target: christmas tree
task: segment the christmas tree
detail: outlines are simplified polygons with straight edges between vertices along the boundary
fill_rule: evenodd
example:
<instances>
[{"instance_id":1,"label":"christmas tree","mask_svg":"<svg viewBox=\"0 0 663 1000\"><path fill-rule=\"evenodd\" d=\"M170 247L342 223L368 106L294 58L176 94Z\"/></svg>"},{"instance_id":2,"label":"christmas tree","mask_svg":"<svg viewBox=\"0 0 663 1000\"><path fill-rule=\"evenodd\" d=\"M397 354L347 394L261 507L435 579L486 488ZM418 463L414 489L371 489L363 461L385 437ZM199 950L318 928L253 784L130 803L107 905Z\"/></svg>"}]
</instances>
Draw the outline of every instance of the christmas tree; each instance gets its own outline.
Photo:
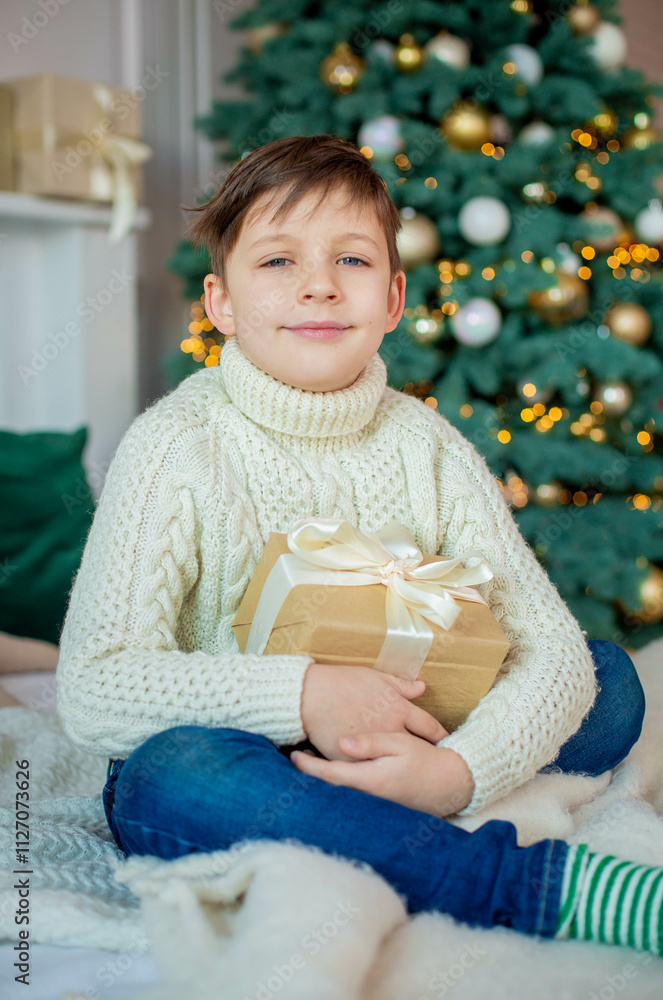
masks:
<instances>
[{"instance_id":1,"label":"christmas tree","mask_svg":"<svg viewBox=\"0 0 663 1000\"><path fill-rule=\"evenodd\" d=\"M655 183L663 174L663 143L650 122L658 89L634 69L624 67L625 44L612 1L460 0L456 2L342 0L262 0L229 22L231 29L249 31L237 65L223 79L244 86L248 100L219 102L197 124L210 138L227 140L227 169L254 148L282 136L330 133L354 142L382 175L404 221L398 244L407 277L406 309L400 324L381 346L391 386L419 397L453 423L480 451L499 482L524 535L590 638L605 638L634 649L663 634L663 302L659 249L663 240L663 210ZM172 383L202 365L217 365L223 339L204 315L200 297L208 260L184 240L170 260L171 269L186 279L185 295L192 297L190 334L167 363Z\"/></svg>"}]
</instances>

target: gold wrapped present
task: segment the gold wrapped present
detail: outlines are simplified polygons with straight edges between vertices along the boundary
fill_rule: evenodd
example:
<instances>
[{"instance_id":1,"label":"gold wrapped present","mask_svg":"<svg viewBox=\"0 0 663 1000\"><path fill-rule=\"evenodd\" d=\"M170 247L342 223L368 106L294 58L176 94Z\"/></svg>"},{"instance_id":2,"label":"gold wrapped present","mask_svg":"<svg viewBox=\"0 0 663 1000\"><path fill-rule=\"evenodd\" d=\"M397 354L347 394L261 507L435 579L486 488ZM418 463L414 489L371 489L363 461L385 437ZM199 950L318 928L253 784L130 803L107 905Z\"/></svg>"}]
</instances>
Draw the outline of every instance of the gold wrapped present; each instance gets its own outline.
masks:
<instances>
[{"instance_id":1,"label":"gold wrapped present","mask_svg":"<svg viewBox=\"0 0 663 1000\"><path fill-rule=\"evenodd\" d=\"M307 654L320 663L364 666L427 683L425 693L412 701L429 712L450 732L459 726L491 687L511 644L487 605L473 585L491 580L493 573L482 552L475 550L453 559L421 553L409 531L395 520L373 535L362 532L340 518L306 518L295 521L287 534L272 532L232 624L240 652L264 654ZM465 568L462 563L477 558L479 563Z\"/></svg>"},{"instance_id":2,"label":"gold wrapped present","mask_svg":"<svg viewBox=\"0 0 663 1000\"><path fill-rule=\"evenodd\" d=\"M26 193L113 203L114 211L111 227L111 239L116 241L129 231L135 220L136 207L142 196L141 166L152 154L150 147L140 141L140 100L129 90L96 82L50 74L40 74L4 81L12 93L15 190Z\"/></svg>"},{"instance_id":3,"label":"gold wrapped present","mask_svg":"<svg viewBox=\"0 0 663 1000\"><path fill-rule=\"evenodd\" d=\"M13 169L12 109L12 98L11 89L5 85L0 85L0 190L13 190L14 186Z\"/></svg>"}]
</instances>

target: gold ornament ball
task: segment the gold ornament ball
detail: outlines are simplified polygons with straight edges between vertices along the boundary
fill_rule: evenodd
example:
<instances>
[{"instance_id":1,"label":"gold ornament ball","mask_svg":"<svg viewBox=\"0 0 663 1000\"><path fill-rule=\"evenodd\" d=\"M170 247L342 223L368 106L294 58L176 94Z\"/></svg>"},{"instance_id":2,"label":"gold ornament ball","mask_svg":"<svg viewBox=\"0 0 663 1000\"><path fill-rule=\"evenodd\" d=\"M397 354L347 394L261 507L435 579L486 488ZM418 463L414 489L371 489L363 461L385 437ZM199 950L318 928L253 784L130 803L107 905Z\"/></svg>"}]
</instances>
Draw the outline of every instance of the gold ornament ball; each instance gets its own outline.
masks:
<instances>
[{"instance_id":1,"label":"gold ornament ball","mask_svg":"<svg viewBox=\"0 0 663 1000\"><path fill-rule=\"evenodd\" d=\"M484 108L477 104L466 101L460 101L449 110L442 118L440 124L440 130L451 146L464 151L476 151L491 139L491 116Z\"/></svg>"},{"instance_id":2,"label":"gold ornament ball","mask_svg":"<svg viewBox=\"0 0 663 1000\"><path fill-rule=\"evenodd\" d=\"M260 53L265 43L271 39L279 36L289 30L290 26L289 22L272 22L249 30L247 34L247 40L250 50L256 55Z\"/></svg>"},{"instance_id":3,"label":"gold ornament ball","mask_svg":"<svg viewBox=\"0 0 663 1000\"><path fill-rule=\"evenodd\" d=\"M620 416L630 407L633 398L631 388L627 383L620 381L608 381L600 384L596 386L595 395L595 400L601 403L603 408L603 413L610 416Z\"/></svg>"},{"instance_id":4,"label":"gold ornament ball","mask_svg":"<svg viewBox=\"0 0 663 1000\"><path fill-rule=\"evenodd\" d=\"M538 317L554 325L561 325L569 320L582 317L586 313L588 302L588 293L586 283L576 275L568 273L560 268L554 271L556 283L550 287L530 292L528 298L529 305Z\"/></svg>"},{"instance_id":5,"label":"gold ornament ball","mask_svg":"<svg viewBox=\"0 0 663 1000\"><path fill-rule=\"evenodd\" d=\"M637 347L645 343L651 334L652 328L652 322L649 314L639 303L619 302L610 308L603 319L604 324L608 326L613 337Z\"/></svg>"},{"instance_id":6,"label":"gold ornament ball","mask_svg":"<svg viewBox=\"0 0 663 1000\"><path fill-rule=\"evenodd\" d=\"M395 54L395 63L397 68L404 73L411 73L420 70L425 61L426 56L423 48L417 43L412 35L408 34L404 34L400 38Z\"/></svg>"},{"instance_id":7,"label":"gold ornament ball","mask_svg":"<svg viewBox=\"0 0 663 1000\"><path fill-rule=\"evenodd\" d=\"M423 263L432 261L440 249L440 241L437 228L429 218L416 212L413 216L401 215L402 221L402 226L397 235L397 246L403 267L405 271L411 270Z\"/></svg>"},{"instance_id":8,"label":"gold ornament ball","mask_svg":"<svg viewBox=\"0 0 663 1000\"><path fill-rule=\"evenodd\" d=\"M592 33L598 26L601 21L601 15L599 9L592 4L585 2L578 2L569 10L566 16L568 22L575 34L584 35Z\"/></svg>"},{"instance_id":9,"label":"gold ornament ball","mask_svg":"<svg viewBox=\"0 0 663 1000\"><path fill-rule=\"evenodd\" d=\"M580 213L579 217L584 224L584 234L586 242L599 252L606 252L613 249L628 236L626 228L616 212L609 208L601 206L587 207Z\"/></svg>"},{"instance_id":10,"label":"gold ornament ball","mask_svg":"<svg viewBox=\"0 0 663 1000\"><path fill-rule=\"evenodd\" d=\"M629 620L645 624L653 624L663 620L663 569L656 565L652 565L649 572L640 585L639 597L640 603L638 609L630 609L619 598L617 603Z\"/></svg>"},{"instance_id":11,"label":"gold ornament ball","mask_svg":"<svg viewBox=\"0 0 663 1000\"><path fill-rule=\"evenodd\" d=\"M654 143L660 142L663 137L659 131L652 127L648 126L644 128L638 128L634 127L629 129L620 137L620 141L623 148L630 149L646 150Z\"/></svg>"},{"instance_id":12,"label":"gold ornament ball","mask_svg":"<svg viewBox=\"0 0 663 1000\"><path fill-rule=\"evenodd\" d=\"M597 134L604 138L608 138L616 133L619 126L619 121L614 111L605 105L598 113L588 120L587 125L593 127Z\"/></svg>"},{"instance_id":13,"label":"gold ornament ball","mask_svg":"<svg viewBox=\"0 0 663 1000\"><path fill-rule=\"evenodd\" d=\"M365 65L362 59L353 53L348 43L342 42L337 44L333 52L323 60L320 69L320 76L322 80L339 94L348 93L354 89L362 77Z\"/></svg>"}]
</instances>

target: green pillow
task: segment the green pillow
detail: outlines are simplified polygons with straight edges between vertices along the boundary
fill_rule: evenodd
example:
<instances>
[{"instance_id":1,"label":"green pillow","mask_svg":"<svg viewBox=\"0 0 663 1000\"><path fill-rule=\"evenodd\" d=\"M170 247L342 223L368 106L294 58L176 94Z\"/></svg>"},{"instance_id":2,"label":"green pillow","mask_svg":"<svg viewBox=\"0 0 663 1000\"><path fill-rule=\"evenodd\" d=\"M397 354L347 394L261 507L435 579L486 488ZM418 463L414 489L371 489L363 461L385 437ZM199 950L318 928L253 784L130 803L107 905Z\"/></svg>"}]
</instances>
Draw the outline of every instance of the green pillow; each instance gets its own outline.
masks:
<instances>
[{"instance_id":1,"label":"green pillow","mask_svg":"<svg viewBox=\"0 0 663 1000\"><path fill-rule=\"evenodd\" d=\"M82 462L82 455L87 439L87 426L70 433L54 432L17 433L0 430L0 630L13 634L58 643L73 582L92 521L95 506Z\"/></svg>"}]
</instances>

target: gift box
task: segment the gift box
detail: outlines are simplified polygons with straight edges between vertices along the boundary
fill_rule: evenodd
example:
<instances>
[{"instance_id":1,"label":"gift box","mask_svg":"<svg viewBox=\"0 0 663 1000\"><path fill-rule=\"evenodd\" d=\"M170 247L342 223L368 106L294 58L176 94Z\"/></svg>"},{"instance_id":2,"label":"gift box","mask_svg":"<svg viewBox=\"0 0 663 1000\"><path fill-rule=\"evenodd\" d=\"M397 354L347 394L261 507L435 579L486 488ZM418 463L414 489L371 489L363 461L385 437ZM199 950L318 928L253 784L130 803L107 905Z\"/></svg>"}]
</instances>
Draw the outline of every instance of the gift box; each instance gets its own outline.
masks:
<instances>
[{"instance_id":1,"label":"gift box","mask_svg":"<svg viewBox=\"0 0 663 1000\"><path fill-rule=\"evenodd\" d=\"M412 701L432 714L450 732L458 727L491 687L511 644L485 602L471 584L493 578L483 554L474 549L461 558L449 559L421 552L405 527L394 522L374 535L367 535L338 518L313 518L296 520L287 534L272 532L231 625L240 651L270 654L308 654L320 663L372 667L427 683L424 694ZM461 563L478 556L479 566L464 568Z\"/></svg>"},{"instance_id":2,"label":"gift box","mask_svg":"<svg viewBox=\"0 0 663 1000\"><path fill-rule=\"evenodd\" d=\"M11 89L5 85L0 85L0 190L13 190L14 186L13 169L12 109L12 100Z\"/></svg>"},{"instance_id":3,"label":"gift box","mask_svg":"<svg viewBox=\"0 0 663 1000\"><path fill-rule=\"evenodd\" d=\"M142 165L153 153L139 138L141 130L140 102L131 90L48 73L2 81L10 89L13 106L12 140L15 190L26 193L113 203L117 211L116 225L123 233L129 230L135 215L135 207L142 199Z\"/></svg>"}]
</instances>

